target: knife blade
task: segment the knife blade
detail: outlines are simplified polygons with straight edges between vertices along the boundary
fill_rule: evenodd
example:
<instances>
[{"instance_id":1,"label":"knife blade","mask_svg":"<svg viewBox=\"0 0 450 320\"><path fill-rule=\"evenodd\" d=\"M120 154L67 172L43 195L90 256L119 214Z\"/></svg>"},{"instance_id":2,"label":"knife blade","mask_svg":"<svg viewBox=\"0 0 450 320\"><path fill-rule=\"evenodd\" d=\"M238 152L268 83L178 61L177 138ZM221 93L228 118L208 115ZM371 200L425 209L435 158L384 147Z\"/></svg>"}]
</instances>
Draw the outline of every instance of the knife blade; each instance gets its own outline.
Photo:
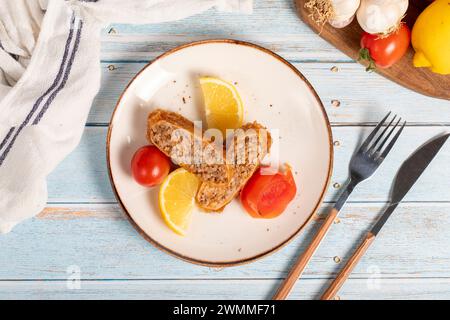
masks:
<instances>
[{"instance_id":1,"label":"knife blade","mask_svg":"<svg viewBox=\"0 0 450 320\"><path fill-rule=\"evenodd\" d=\"M439 151L450 135L450 133L447 133L432 140L425 144L413 153L401 166L397 174L392 188L390 204L374 226L370 232L376 236L389 218L395 209L422 174Z\"/></svg>"},{"instance_id":2,"label":"knife blade","mask_svg":"<svg viewBox=\"0 0 450 320\"><path fill-rule=\"evenodd\" d=\"M354 268L373 242L377 235L392 213L421 175L439 151L450 135L450 132L432 140L421 147L410 156L401 166L395 178L391 194L391 200L390 204L386 209L373 228L367 234L361 243L331 284L321 297L322 300L329 300L333 298L351 273Z\"/></svg>"}]
</instances>

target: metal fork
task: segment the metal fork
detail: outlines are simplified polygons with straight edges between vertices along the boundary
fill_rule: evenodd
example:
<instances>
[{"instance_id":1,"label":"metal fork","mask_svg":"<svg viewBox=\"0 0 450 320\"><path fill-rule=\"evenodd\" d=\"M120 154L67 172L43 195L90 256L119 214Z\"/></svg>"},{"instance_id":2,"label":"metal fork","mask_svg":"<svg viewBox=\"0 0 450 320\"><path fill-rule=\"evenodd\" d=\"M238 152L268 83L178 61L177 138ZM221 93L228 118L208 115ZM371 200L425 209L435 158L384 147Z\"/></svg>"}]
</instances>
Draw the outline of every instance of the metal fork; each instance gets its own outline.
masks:
<instances>
[{"instance_id":1,"label":"metal fork","mask_svg":"<svg viewBox=\"0 0 450 320\"><path fill-rule=\"evenodd\" d=\"M298 259L274 296L273 300L281 300L286 298L297 280L301 275L307 264L325 236L330 227L337 217L339 212L356 186L361 182L372 176L391 150L403 130L406 122L400 125L401 117L393 124L398 115L395 115L392 119L376 138L377 134L386 122L392 112L389 112L377 125L351 159L349 167L350 178L345 188L327 217L310 244L302 255ZM391 138L397 127L399 127L394 136Z\"/></svg>"}]
</instances>

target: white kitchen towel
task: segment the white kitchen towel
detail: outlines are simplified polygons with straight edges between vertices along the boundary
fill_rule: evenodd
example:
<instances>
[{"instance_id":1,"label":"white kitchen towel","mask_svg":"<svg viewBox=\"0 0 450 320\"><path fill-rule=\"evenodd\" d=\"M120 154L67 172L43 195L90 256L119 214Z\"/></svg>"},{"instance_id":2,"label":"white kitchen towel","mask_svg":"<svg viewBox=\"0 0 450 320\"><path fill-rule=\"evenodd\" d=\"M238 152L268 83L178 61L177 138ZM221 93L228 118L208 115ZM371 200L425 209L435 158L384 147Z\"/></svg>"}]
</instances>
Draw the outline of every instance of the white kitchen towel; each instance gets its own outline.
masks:
<instances>
[{"instance_id":1,"label":"white kitchen towel","mask_svg":"<svg viewBox=\"0 0 450 320\"><path fill-rule=\"evenodd\" d=\"M220 10L250 13L253 0L47 0L0 0L0 233L10 232L14 225L39 213L45 206L47 199L46 177L79 143L91 104L100 86L100 29L111 23L153 23L179 19L214 7Z\"/></svg>"}]
</instances>

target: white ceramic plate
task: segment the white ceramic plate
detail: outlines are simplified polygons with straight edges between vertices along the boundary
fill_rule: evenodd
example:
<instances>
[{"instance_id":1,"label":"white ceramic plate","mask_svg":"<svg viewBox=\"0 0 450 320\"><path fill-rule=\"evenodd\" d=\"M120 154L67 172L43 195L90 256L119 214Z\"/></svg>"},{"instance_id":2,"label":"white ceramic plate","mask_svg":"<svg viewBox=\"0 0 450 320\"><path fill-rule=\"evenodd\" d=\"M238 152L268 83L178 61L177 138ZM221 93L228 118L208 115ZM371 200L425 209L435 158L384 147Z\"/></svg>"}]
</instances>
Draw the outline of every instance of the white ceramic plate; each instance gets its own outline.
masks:
<instances>
[{"instance_id":1,"label":"white ceramic plate","mask_svg":"<svg viewBox=\"0 0 450 320\"><path fill-rule=\"evenodd\" d=\"M119 100L111 120L107 144L107 157L112 185L119 202L137 230L149 241L165 251L190 262L213 266L226 266L249 262L272 252L284 245L298 233L315 212L320 204L326 190L332 169L332 142L330 126L324 109L314 90L301 73L285 60L268 50L252 44L231 40L209 40L188 44L171 50L143 68L128 85ZM274 219L253 219L245 212L237 199L230 203L221 214L207 214L195 209L188 235L182 238L166 226L160 215L157 198L159 187L151 189L139 186L133 179L130 172L130 162L135 151L146 143L146 121L148 113L156 107L178 112L192 120L204 119L199 76L214 76L236 84L242 98L245 110L244 122L256 120L270 129L279 129L280 136L279 145L280 160L289 163L293 168L298 191L296 198L282 215Z\"/></svg>"}]
</instances>

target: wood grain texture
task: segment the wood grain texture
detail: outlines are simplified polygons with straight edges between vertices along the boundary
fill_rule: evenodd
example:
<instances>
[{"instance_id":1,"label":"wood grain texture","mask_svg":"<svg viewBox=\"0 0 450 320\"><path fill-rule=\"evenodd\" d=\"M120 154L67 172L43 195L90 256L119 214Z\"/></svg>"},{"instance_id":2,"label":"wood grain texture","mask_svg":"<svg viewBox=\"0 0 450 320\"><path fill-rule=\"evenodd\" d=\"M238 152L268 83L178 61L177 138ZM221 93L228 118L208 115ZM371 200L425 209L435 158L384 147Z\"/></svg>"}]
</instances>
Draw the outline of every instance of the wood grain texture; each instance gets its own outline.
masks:
<instances>
[{"instance_id":1,"label":"wood grain texture","mask_svg":"<svg viewBox=\"0 0 450 320\"><path fill-rule=\"evenodd\" d=\"M366 236L353 254L348 260L344 267L338 274L331 284L326 290L321 297L321 300L330 300L334 298L337 294L339 290L348 278L353 270L354 268L363 256L370 246L375 239L375 235L369 232Z\"/></svg>"},{"instance_id":2,"label":"wood grain texture","mask_svg":"<svg viewBox=\"0 0 450 320\"><path fill-rule=\"evenodd\" d=\"M147 59L172 48L177 45L192 41L216 38L233 38L256 42L276 51L281 48L289 57L295 60L303 59L321 61L350 61L349 58L322 39L313 34L305 24L300 23L295 11L294 2L283 0L254 0L254 9L252 15L219 12L212 10L178 21L157 24L139 25L132 25L114 24L104 30L102 40L102 59L110 60L137 59Z\"/></svg>"},{"instance_id":3,"label":"wood grain texture","mask_svg":"<svg viewBox=\"0 0 450 320\"><path fill-rule=\"evenodd\" d=\"M48 178L49 202L70 203L76 202L93 203L112 202L116 201L111 189L107 172L105 154L106 127L88 127L85 131L80 144L75 151L64 160ZM395 147L374 176L369 180L361 183L353 193L349 201L387 201L389 189L393 179L403 160L419 146L434 136L450 129L450 126L416 127L412 126L405 129ZM450 159L450 144L446 144L414 187L405 197L405 201L450 201L450 171L441 169L448 166ZM361 139L367 136L373 127L348 126L350 127L333 126L333 137L336 142L335 151L334 173L325 200L333 202L340 191L340 186L344 184L348 176L348 164L352 154ZM290 134L283 132L281 127L280 136ZM303 168L296 168L300 173Z\"/></svg>"},{"instance_id":4,"label":"wood grain texture","mask_svg":"<svg viewBox=\"0 0 450 320\"><path fill-rule=\"evenodd\" d=\"M191 42L202 40L228 38L251 42L265 47L280 54L291 61L314 62L352 62L352 60L334 48L323 40L318 41L316 36L306 28L300 32L282 34L264 33L242 33L242 29L234 33L217 35L215 34L204 34L204 30L196 32L190 31L186 35L185 30L175 34L153 33L133 34L123 34L107 35L102 39L101 58L103 62L115 62L124 61L139 62L152 60L163 53L178 46Z\"/></svg>"},{"instance_id":5,"label":"wood grain texture","mask_svg":"<svg viewBox=\"0 0 450 320\"><path fill-rule=\"evenodd\" d=\"M141 238L128 222L117 205L95 204L57 204L50 207L42 214L17 226L11 233L2 236L0 240L0 280L43 279L53 280L66 279L68 266L78 266L81 271L81 279L91 280L114 279L142 280L149 279L280 279L286 277L292 263L305 248L321 223L323 216L319 216L317 222L312 223L290 244L278 252L260 261L247 265L222 269L202 267L180 261L158 250ZM447 244L450 240L450 203L408 203L400 205L383 229L369 251L355 268L350 279L378 277L385 278L450 278L450 257ZM328 234L305 270L302 279L328 279L333 278L379 216L384 204L351 203L344 206L339 219ZM325 214L329 208L323 206L320 213ZM274 289L264 294L272 296Z\"/></svg>"},{"instance_id":6,"label":"wood grain texture","mask_svg":"<svg viewBox=\"0 0 450 320\"><path fill-rule=\"evenodd\" d=\"M80 289L68 289L66 281L0 281L0 299L13 299L20 297L27 299L147 299L204 299L208 300L213 299L233 300L238 299L268 299L274 288L279 284L279 280L254 280L250 279L236 280L135 280L128 281L119 279L104 281L82 281ZM368 279L350 279L338 295L340 300L359 299L450 299L450 279L396 279L370 278ZM302 279L296 289L292 292L291 299L313 299L318 297L326 281L311 279Z\"/></svg>"},{"instance_id":7,"label":"wood grain texture","mask_svg":"<svg viewBox=\"0 0 450 320\"><path fill-rule=\"evenodd\" d=\"M450 101L435 99L408 90L390 81L375 73L367 73L362 66L356 63L337 63L333 62L319 63L295 62L294 66L300 70L308 79L317 91L325 107L331 122L335 124L353 124L370 123L375 124L390 110L405 117L409 124L432 125L445 124L450 125ZM88 124L103 125L108 125L113 110L121 93L127 84L138 71L145 66L145 62L102 62L102 85L91 109ZM183 108L183 103L181 99L173 102ZM337 72L330 71L335 66ZM274 106L279 109L284 106ZM278 49L283 50L283 45ZM111 71L109 67L115 68Z\"/></svg>"},{"instance_id":8,"label":"wood grain texture","mask_svg":"<svg viewBox=\"0 0 450 320\"><path fill-rule=\"evenodd\" d=\"M407 118L412 127L408 127L392 157L371 182L357 190L317 252L290 297L294 299L318 298L380 213L386 199L392 177L403 159L419 145L433 135L450 129L450 102L431 98L410 91L378 75L364 72L364 68L315 34L299 20L292 0L255 0L253 16L222 13L213 10L179 21L150 25L112 25L103 31L101 56L102 62L102 86L89 115L88 126L79 147L49 176L49 206L42 214L17 226L10 234L0 236L0 298L54 298L73 299L132 298L251 299L270 298L298 255L306 246L318 225L313 223L282 251L253 264L234 268L216 269L196 266L180 261L157 250L139 236L120 212L110 188L105 165L105 142L106 126L118 98L126 84L147 62L167 50L190 41L215 38L234 38L261 44L290 60L312 83L322 99L333 124L336 157L334 177L326 201L333 202L346 177L348 161L360 137L371 129L359 125L376 124L389 109ZM450 298L449 243L450 215L449 174L447 169L450 158L449 149L443 149L426 174L408 196L407 201L399 207L367 254L362 259L339 294L341 299ZM81 290L68 290L66 284L71 265L80 268L82 283ZM321 212L328 210L326 203ZM317 216L319 224L324 218Z\"/></svg>"},{"instance_id":9,"label":"wood grain texture","mask_svg":"<svg viewBox=\"0 0 450 320\"><path fill-rule=\"evenodd\" d=\"M427 68L415 68L412 64L412 60L414 53L414 49L410 46L405 56L392 66L386 69L377 68L376 72L410 89L429 96L450 100L450 76L436 74L432 72ZM298 13L301 19L323 38L345 53L351 58L356 60L359 56L360 42L362 31L356 19L347 27L339 29L335 28L328 24L320 25L314 22L310 16L310 11L304 7L306 0L295 0ZM418 16L429 3L422 0L409 1L409 6L404 20L411 30Z\"/></svg>"},{"instance_id":10,"label":"wood grain texture","mask_svg":"<svg viewBox=\"0 0 450 320\"><path fill-rule=\"evenodd\" d=\"M310 261L312 257L319 247L328 232L333 224L337 217L339 212L336 208L332 208L325 218L324 221L320 226L317 231L313 236L311 241L306 248L297 259L294 263L290 271L276 292L273 298L275 300L282 300L286 299L294 286L297 280L302 274L304 270Z\"/></svg>"}]
</instances>

